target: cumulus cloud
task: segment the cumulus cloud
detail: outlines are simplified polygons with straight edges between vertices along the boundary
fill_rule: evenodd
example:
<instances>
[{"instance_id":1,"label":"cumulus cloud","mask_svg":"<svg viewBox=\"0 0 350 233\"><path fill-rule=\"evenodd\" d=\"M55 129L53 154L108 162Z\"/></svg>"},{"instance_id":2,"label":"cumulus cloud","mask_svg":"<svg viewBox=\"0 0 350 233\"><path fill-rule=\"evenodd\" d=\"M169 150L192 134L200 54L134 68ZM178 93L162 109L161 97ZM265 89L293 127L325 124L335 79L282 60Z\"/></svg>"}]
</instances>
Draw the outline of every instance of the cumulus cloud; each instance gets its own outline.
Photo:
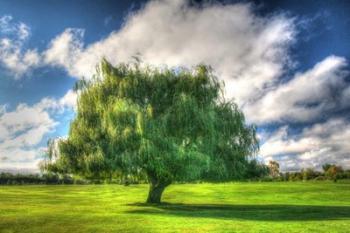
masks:
<instances>
[{"instance_id":1,"label":"cumulus cloud","mask_svg":"<svg viewBox=\"0 0 350 233\"><path fill-rule=\"evenodd\" d=\"M40 148L36 149L37 148L28 149L12 148L14 149L7 150L6 153L11 153L4 157L1 153L0 156L0 169L2 170L6 170L15 171L17 172L25 170L30 171L38 171L38 165L42 158L40 155L42 154L44 149Z\"/></svg>"},{"instance_id":2,"label":"cumulus cloud","mask_svg":"<svg viewBox=\"0 0 350 233\"><path fill-rule=\"evenodd\" d=\"M53 119L53 115L62 114L65 110L74 108L76 103L76 95L73 91L69 91L60 99L44 98L39 102L31 106L23 103L18 105L15 110L7 112L5 108L0 116L0 169L19 168L16 166L28 168L37 169L37 163L41 158L43 151L38 145L44 140L46 135L54 131L59 122Z\"/></svg>"},{"instance_id":3,"label":"cumulus cloud","mask_svg":"<svg viewBox=\"0 0 350 233\"><path fill-rule=\"evenodd\" d=\"M9 15L5 15L1 17L0 18L0 32L5 35L17 35L20 40L25 40L29 35L30 34L28 26L22 22L17 23L13 22L13 17Z\"/></svg>"},{"instance_id":4,"label":"cumulus cloud","mask_svg":"<svg viewBox=\"0 0 350 233\"><path fill-rule=\"evenodd\" d=\"M245 106L244 110L248 116L250 121L260 124L265 123L269 123L285 121L300 122L312 122L334 110L339 110L345 107L350 100L349 90L346 89L345 78L348 74L346 69L347 63L345 58L334 56L330 56L318 63L311 69L303 73L298 73L288 82L276 86L260 99L249 105Z\"/></svg>"},{"instance_id":5,"label":"cumulus cloud","mask_svg":"<svg viewBox=\"0 0 350 233\"><path fill-rule=\"evenodd\" d=\"M72 90L69 90L58 102L59 106L64 107L62 108L67 108L76 109L76 108L78 93Z\"/></svg>"},{"instance_id":6,"label":"cumulus cloud","mask_svg":"<svg viewBox=\"0 0 350 233\"><path fill-rule=\"evenodd\" d=\"M253 98L267 86L271 85L280 77L289 61L287 50L294 40L295 30L293 20L282 15L276 15L263 18L256 15L252 6L248 4L237 4L231 5L213 4L207 5L202 8L190 7L186 1L182 0L174 1L153 1L149 3L141 10L130 15L121 29L117 32L113 32L106 38L84 47L81 39L83 32L78 29L68 29L52 41L48 49L45 53L46 63L62 66L74 77L90 77L96 65L104 57L113 64L131 61L133 56L138 55L144 63L159 66L165 65L172 66L185 66L190 67L202 63L211 65L222 79L226 81L228 97L234 96L240 104L248 99Z\"/></svg>"},{"instance_id":7,"label":"cumulus cloud","mask_svg":"<svg viewBox=\"0 0 350 233\"><path fill-rule=\"evenodd\" d=\"M6 109L6 105L0 105L0 117L4 112L5 114Z\"/></svg>"},{"instance_id":8,"label":"cumulus cloud","mask_svg":"<svg viewBox=\"0 0 350 233\"><path fill-rule=\"evenodd\" d=\"M297 73L286 83L280 83L281 78L292 62L289 56L289 49L296 39L297 32L295 18L289 18L282 14L265 17L259 17L254 12L254 6L247 4L224 5L220 4L208 4L201 8L191 7L183 0L175 1L153 1L149 3L141 10L130 15L125 22L124 26L117 32L113 32L106 38L84 47L82 40L83 31L79 29L68 29L54 39L45 54L47 64L64 67L73 77L91 77L98 62L104 57L113 64L132 61L133 56L138 55L144 63L159 66L165 65L172 66L193 66L199 63L211 64L219 78L225 81L226 97L230 98L234 97L236 101L246 114L249 122L259 124L282 122L311 122L328 112L346 107L350 96L350 90L343 90L346 73L347 62L343 57L329 56L304 73ZM338 100L333 97L334 89L339 90Z\"/></svg>"},{"instance_id":9,"label":"cumulus cloud","mask_svg":"<svg viewBox=\"0 0 350 233\"><path fill-rule=\"evenodd\" d=\"M80 57L83 46L82 37L83 39L84 31L85 30L69 28L52 40L47 50L43 54L44 58L44 62L51 65L64 67L72 77L80 74L76 70L76 65L78 57Z\"/></svg>"},{"instance_id":10,"label":"cumulus cloud","mask_svg":"<svg viewBox=\"0 0 350 233\"><path fill-rule=\"evenodd\" d=\"M25 104L19 104L15 110L11 112L6 112L1 116L0 121L1 129L0 139L5 140L6 138L10 138L9 141L13 141L13 138L17 139L22 137L27 134L21 134L19 138L16 133L23 131L30 132L28 131L35 130L35 131L41 126L47 126L48 131L55 124L52 120L49 115L42 106L42 102L41 102L33 106L29 106ZM39 137L40 139L41 134L37 135L39 136L33 135L28 135L31 137L26 137L21 140L24 145L32 145L37 143L37 139L33 142L33 138L30 136L35 136L35 138Z\"/></svg>"},{"instance_id":11,"label":"cumulus cloud","mask_svg":"<svg viewBox=\"0 0 350 233\"><path fill-rule=\"evenodd\" d=\"M0 18L0 64L9 70L13 73L15 78L19 78L26 72L34 67L39 66L41 57L37 50L33 49L29 49L25 50L23 47L25 42L30 34L30 29L27 25L22 22L14 22L12 16L6 15Z\"/></svg>"},{"instance_id":12,"label":"cumulus cloud","mask_svg":"<svg viewBox=\"0 0 350 233\"><path fill-rule=\"evenodd\" d=\"M341 118L334 119L330 119L322 123L317 123L309 127L304 128L301 133L294 135L290 135L288 131L288 126L281 127L270 135L266 135L263 138L264 141L261 147L260 153L266 161L273 160L279 161L281 165L281 169L286 171L291 170L298 170L301 168L313 167L314 168L321 169L322 164L329 163L337 164L349 169L350 167L350 145L348 140L350 137L350 122Z\"/></svg>"},{"instance_id":13,"label":"cumulus cloud","mask_svg":"<svg viewBox=\"0 0 350 233\"><path fill-rule=\"evenodd\" d=\"M44 136L55 128L58 123L52 119L46 109L42 107L42 102L31 106L24 104L19 104L15 110L11 112L5 112L0 118L0 158L3 160L0 164L0 168L7 168L8 163L16 162L16 163L29 161L32 162L38 155L35 146L40 143Z\"/></svg>"},{"instance_id":14,"label":"cumulus cloud","mask_svg":"<svg viewBox=\"0 0 350 233\"><path fill-rule=\"evenodd\" d=\"M84 47L83 40L84 30L69 28L52 40L45 51L39 53L35 50L22 50L22 44L6 38L4 47L3 63L18 76L35 67L42 65L49 65L64 68L71 76L79 78L83 77L90 78L94 72L96 66L104 57L113 64L131 61L135 55L139 56L144 63L157 66L184 66L189 67L202 63L211 65L221 79L225 80L227 98L235 97L236 101L242 106L247 102L255 100L263 94L265 89L277 82L290 60L288 54L289 47L295 40L296 33L294 20L281 14L264 17L257 16L254 11L254 6L247 4L234 4L228 5L218 4L208 4L201 7L193 7L185 0L165 1L152 1L145 5L143 9L130 14L120 30L112 32L108 37ZM22 24L11 23L12 28L16 28L17 40L22 42L29 29ZM11 18L6 21L10 26Z\"/></svg>"}]
</instances>

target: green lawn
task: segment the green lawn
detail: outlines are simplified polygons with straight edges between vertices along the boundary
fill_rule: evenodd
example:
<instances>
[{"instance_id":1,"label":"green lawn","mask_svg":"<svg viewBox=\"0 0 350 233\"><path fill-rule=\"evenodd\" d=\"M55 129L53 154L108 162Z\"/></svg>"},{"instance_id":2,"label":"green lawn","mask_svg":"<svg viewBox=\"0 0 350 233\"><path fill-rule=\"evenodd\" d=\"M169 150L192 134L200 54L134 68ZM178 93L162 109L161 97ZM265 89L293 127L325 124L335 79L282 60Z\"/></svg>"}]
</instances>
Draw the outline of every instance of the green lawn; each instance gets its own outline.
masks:
<instances>
[{"instance_id":1,"label":"green lawn","mask_svg":"<svg viewBox=\"0 0 350 233\"><path fill-rule=\"evenodd\" d=\"M163 201L168 203L158 206L147 206L143 204L147 194L148 185L123 186L117 185L55 186L0 186L0 232L31 232L36 233L73 232L212 232L350 232L350 181L343 181L338 183L326 182L237 183L171 185L164 194Z\"/></svg>"}]
</instances>

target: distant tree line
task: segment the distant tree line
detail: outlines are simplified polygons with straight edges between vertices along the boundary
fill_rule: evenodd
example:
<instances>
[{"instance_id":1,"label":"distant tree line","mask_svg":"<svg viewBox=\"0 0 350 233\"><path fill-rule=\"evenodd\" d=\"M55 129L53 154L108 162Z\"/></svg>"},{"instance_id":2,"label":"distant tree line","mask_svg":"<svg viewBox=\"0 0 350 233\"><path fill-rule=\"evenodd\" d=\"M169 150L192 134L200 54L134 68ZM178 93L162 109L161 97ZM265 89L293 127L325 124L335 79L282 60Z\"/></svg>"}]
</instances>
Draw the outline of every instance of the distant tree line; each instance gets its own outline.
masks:
<instances>
[{"instance_id":1,"label":"distant tree line","mask_svg":"<svg viewBox=\"0 0 350 233\"><path fill-rule=\"evenodd\" d=\"M114 184L121 184L126 185L133 184L148 183L147 178L145 174L141 173L133 175L128 175L126 176L121 173L116 172L112 173L100 174L102 175L89 179L80 177L69 174L64 174L57 172L44 173L36 174L15 174L4 172L0 174L0 185L10 185L33 184L101 184L105 183ZM234 180L242 180L261 179L269 175L269 168L265 165L260 163L255 160L251 160L246 166L245 173L239 178Z\"/></svg>"},{"instance_id":2,"label":"distant tree line","mask_svg":"<svg viewBox=\"0 0 350 233\"><path fill-rule=\"evenodd\" d=\"M118 174L112 174L108 176L103 177L99 177L92 179L88 179L68 174L49 173L27 174L16 174L5 172L0 173L0 185L11 185L34 184L41 184L45 185L46 184L50 185L69 184L67 185L74 184L102 184L106 183L115 184L121 184L126 185L133 184L146 183L146 179L140 176L139 177L133 176L123 177Z\"/></svg>"},{"instance_id":3,"label":"distant tree line","mask_svg":"<svg viewBox=\"0 0 350 233\"><path fill-rule=\"evenodd\" d=\"M335 182L340 179L350 179L350 170L345 170L340 166L333 164L324 164L322 167L322 171L318 171L312 168L301 169L300 171L290 172L285 172L283 173L279 171L279 164L275 161L270 161L268 165L267 165L269 172L268 176L264 176L263 180L268 181L268 180L275 181L296 181L319 180L332 180Z\"/></svg>"},{"instance_id":4,"label":"distant tree line","mask_svg":"<svg viewBox=\"0 0 350 233\"><path fill-rule=\"evenodd\" d=\"M270 161L268 165L263 164L254 159L248 163L243 176L234 180L239 181L300 181L323 180L331 180L336 181L340 179L350 179L350 170L345 170L340 166L332 164L324 164L322 167L323 171L318 171L311 168L304 169L294 172L279 172L279 164L275 161ZM141 173L133 176L124 176L119 173L106 174L105 176L100 176L93 179L88 179L67 174L52 173L32 174L15 174L4 172L0 174L0 185L10 185L33 184L78 184L120 184L124 185L146 183L148 182L146 175Z\"/></svg>"},{"instance_id":5,"label":"distant tree line","mask_svg":"<svg viewBox=\"0 0 350 233\"><path fill-rule=\"evenodd\" d=\"M72 177L67 175L49 174L16 174L8 173L2 172L4 173L0 173L0 183L1 185L5 185L32 184L73 184L74 182L73 178Z\"/></svg>"}]
</instances>

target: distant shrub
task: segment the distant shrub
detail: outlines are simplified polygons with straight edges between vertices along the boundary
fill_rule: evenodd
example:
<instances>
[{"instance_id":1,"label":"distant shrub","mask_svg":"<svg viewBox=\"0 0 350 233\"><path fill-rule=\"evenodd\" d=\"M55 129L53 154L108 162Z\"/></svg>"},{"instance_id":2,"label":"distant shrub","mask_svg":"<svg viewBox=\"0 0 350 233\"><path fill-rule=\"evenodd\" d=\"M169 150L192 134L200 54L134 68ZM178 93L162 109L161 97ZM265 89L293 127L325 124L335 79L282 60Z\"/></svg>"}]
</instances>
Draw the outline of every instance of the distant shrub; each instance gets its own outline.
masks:
<instances>
[{"instance_id":1,"label":"distant shrub","mask_svg":"<svg viewBox=\"0 0 350 233\"><path fill-rule=\"evenodd\" d=\"M247 163L245 171L244 178L250 180L259 180L269 175L269 167L262 163L259 163L257 160L253 159Z\"/></svg>"}]
</instances>

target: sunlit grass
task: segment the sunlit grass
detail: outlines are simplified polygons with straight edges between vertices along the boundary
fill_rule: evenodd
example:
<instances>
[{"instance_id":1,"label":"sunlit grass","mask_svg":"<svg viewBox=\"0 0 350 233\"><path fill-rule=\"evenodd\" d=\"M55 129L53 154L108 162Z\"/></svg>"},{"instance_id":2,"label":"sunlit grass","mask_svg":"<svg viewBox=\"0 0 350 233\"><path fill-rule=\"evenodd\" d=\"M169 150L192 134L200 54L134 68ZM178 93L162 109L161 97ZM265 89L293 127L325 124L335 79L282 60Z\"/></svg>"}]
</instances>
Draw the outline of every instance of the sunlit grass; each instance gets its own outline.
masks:
<instances>
[{"instance_id":1,"label":"sunlit grass","mask_svg":"<svg viewBox=\"0 0 350 233\"><path fill-rule=\"evenodd\" d=\"M148 189L148 185L122 186L117 185L55 186L0 186L0 232L170 232L349 232L350 226L350 181L343 181L338 183L326 182L237 183L211 184L192 184L172 185L165 191L163 199L165 204L158 206L148 206L143 204L146 198Z\"/></svg>"}]
</instances>

